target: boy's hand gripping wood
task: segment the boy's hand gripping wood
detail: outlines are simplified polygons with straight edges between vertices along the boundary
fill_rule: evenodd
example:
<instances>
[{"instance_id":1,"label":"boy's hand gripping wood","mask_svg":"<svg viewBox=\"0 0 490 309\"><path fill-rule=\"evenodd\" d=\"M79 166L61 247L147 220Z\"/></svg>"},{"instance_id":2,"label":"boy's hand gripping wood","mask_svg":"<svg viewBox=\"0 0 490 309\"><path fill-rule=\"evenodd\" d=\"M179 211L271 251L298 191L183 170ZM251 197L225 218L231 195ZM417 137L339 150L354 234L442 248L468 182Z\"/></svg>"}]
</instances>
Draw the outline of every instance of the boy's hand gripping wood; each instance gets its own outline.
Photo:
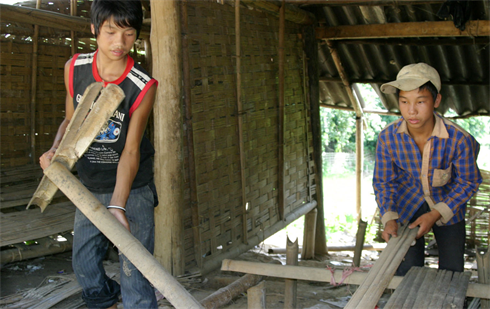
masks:
<instances>
[{"instance_id":1,"label":"boy's hand gripping wood","mask_svg":"<svg viewBox=\"0 0 490 309\"><path fill-rule=\"evenodd\" d=\"M120 87L114 84L109 84L104 89L102 83L94 83L88 86L66 130L62 140L51 162L60 162L70 171L76 162L85 152L103 127L125 97L124 93ZM49 205L58 189L45 175L42 179L27 208L33 204L38 205L41 209L41 213Z\"/></svg>"}]
</instances>

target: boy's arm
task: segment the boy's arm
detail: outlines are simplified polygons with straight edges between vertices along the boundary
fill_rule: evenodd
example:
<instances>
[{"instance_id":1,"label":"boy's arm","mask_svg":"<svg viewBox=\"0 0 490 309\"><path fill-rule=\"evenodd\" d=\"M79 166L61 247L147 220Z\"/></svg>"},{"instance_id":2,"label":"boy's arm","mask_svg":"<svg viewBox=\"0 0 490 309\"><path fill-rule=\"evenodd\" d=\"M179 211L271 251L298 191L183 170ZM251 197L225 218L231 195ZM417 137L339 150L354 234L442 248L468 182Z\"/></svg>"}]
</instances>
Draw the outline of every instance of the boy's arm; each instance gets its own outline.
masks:
<instances>
[{"instance_id":1,"label":"boy's arm","mask_svg":"<svg viewBox=\"0 0 490 309\"><path fill-rule=\"evenodd\" d=\"M394 203L397 192L397 185L395 181L397 176L392 159L385 141L384 142L384 137L381 133L378 138L376 149L376 156L373 180L373 186L378 206L379 207L383 225L386 226L387 222L398 219L399 216Z\"/></svg>"},{"instance_id":2,"label":"boy's arm","mask_svg":"<svg viewBox=\"0 0 490 309\"><path fill-rule=\"evenodd\" d=\"M51 148L41 156L39 160L41 166L43 170L49 166L51 162L51 160L55 153L65 133L67 127L74 113L73 99L71 95L69 90L69 86L70 66L72 59L71 59L66 62L64 69L64 81L66 90L65 107L65 117L59 127Z\"/></svg>"},{"instance_id":3,"label":"boy's arm","mask_svg":"<svg viewBox=\"0 0 490 309\"><path fill-rule=\"evenodd\" d=\"M121 155L117 170L116 184L110 204L116 206L125 207L129 196L132 184L139 168L140 156L140 144L146 128L149 116L154 104L156 89L156 83L150 87L137 109L132 113L127 135L126 143ZM129 230L129 224L125 215L124 211L112 208L108 210Z\"/></svg>"},{"instance_id":4,"label":"boy's arm","mask_svg":"<svg viewBox=\"0 0 490 309\"><path fill-rule=\"evenodd\" d=\"M479 145L471 135L465 137L460 139L456 149L457 154L452 162L452 167L451 176L455 176L450 182L444 186L446 192L449 192L443 201L436 204L433 208L439 212L441 216L440 221L442 224L446 223L451 219L461 206L468 202L468 201L477 191L480 183L482 182L482 178L476 162L479 150Z\"/></svg>"}]
</instances>

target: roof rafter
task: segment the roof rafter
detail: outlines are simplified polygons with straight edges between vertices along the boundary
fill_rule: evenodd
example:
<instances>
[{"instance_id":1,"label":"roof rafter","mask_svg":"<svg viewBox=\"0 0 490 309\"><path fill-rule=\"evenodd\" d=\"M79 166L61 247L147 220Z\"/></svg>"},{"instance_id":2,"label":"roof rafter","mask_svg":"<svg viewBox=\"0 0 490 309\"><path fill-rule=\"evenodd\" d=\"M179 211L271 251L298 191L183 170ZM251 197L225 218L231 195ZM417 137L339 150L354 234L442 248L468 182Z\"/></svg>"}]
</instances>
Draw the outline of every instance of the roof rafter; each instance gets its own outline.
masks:
<instances>
[{"instance_id":1,"label":"roof rafter","mask_svg":"<svg viewBox=\"0 0 490 309\"><path fill-rule=\"evenodd\" d=\"M316 28L316 35L317 39L332 40L369 39L391 38L410 37L459 37L464 36L469 37L486 36L490 36L490 21L486 20L473 20L466 23L466 29L462 31L455 27L452 21L424 22L412 22L394 23L380 24L358 25L348 25L332 27L324 27Z\"/></svg>"}]
</instances>

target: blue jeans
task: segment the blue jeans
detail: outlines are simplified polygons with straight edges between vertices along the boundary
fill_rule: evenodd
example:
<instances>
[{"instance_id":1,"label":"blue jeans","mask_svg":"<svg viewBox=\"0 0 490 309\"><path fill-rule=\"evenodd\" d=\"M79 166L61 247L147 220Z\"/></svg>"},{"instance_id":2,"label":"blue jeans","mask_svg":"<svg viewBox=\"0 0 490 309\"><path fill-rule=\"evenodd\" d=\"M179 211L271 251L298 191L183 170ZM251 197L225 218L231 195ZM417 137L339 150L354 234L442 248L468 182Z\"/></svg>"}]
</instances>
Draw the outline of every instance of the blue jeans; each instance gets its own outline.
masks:
<instances>
[{"instance_id":1,"label":"blue jeans","mask_svg":"<svg viewBox=\"0 0 490 309\"><path fill-rule=\"evenodd\" d=\"M107 251L110 242L85 216L82 212L77 209L75 214L73 256L72 263L77 280L83 289L82 297L89 308L107 308L118 302L119 296L122 290L123 307L129 309L158 308L154 290L149 282L124 255L119 254L120 268L120 285L106 276L102 263ZM126 206L126 216L129 222L131 232L145 247L152 254L154 249L154 207L157 203L156 193L153 189L155 185L151 184L140 188L131 190ZM95 197L104 205L109 205L113 193L104 194L94 193Z\"/></svg>"},{"instance_id":2,"label":"blue jeans","mask_svg":"<svg viewBox=\"0 0 490 309\"><path fill-rule=\"evenodd\" d=\"M464 268L465 230L465 222L464 220L455 224L447 226L437 226L435 223L432 229L436 240L439 253L439 269L448 270L455 272L463 272ZM409 271L412 266L424 267L425 247L425 240L423 236L417 240L415 245L410 247L408 251L396 272L396 276L403 276ZM430 211L428 204L424 203L416 212L410 221L410 223L414 222L420 216Z\"/></svg>"}]
</instances>

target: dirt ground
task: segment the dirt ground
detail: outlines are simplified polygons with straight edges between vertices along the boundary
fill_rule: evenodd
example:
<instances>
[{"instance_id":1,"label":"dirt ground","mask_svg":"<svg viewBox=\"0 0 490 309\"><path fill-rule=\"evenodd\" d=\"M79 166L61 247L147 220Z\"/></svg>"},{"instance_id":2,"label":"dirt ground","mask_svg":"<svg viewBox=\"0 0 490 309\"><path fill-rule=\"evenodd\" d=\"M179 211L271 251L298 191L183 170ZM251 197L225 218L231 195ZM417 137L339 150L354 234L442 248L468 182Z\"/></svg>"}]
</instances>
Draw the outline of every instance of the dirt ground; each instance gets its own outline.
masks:
<instances>
[{"instance_id":1,"label":"dirt ground","mask_svg":"<svg viewBox=\"0 0 490 309\"><path fill-rule=\"evenodd\" d=\"M2 265L1 271L0 308L29 308L44 301L57 291L72 284L76 285L71 264L71 252ZM297 288L297 307L312 309L335 309L344 307L358 286L354 285L347 285L333 286L329 283L298 281ZM238 273L216 271L203 277L198 276L179 279L180 283L199 301L223 287L244 275ZM342 252L331 252L329 258L323 261L299 261L300 266L316 267L324 269L330 267L339 269L352 265L353 252ZM284 308L284 279L264 278L266 294L266 308ZM285 265L285 254L268 254L269 245L264 244L241 255L235 259L258 262L268 262L275 259ZM81 292L77 293L52 307L61 309L80 308L85 309L86 307L81 300ZM221 308L237 309L242 308L247 308L247 293L243 293ZM380 252L364 250L361 265L365 267L365 272L377 259ZM114 275L118 272L119 263L107 261L106 268L107 273ZM159 308L174 308L171 304L160 295ZM378 307L383 308L390 295L391 291L387 291L379 301ZM427 259L428 265L433 267L437 260L435 257ZM472 269L472 262L468 261L467 268ZM122 309L122 303L117 308ZM65 280L70 283L61 282Z\"/></svg>"}]
</instances>

